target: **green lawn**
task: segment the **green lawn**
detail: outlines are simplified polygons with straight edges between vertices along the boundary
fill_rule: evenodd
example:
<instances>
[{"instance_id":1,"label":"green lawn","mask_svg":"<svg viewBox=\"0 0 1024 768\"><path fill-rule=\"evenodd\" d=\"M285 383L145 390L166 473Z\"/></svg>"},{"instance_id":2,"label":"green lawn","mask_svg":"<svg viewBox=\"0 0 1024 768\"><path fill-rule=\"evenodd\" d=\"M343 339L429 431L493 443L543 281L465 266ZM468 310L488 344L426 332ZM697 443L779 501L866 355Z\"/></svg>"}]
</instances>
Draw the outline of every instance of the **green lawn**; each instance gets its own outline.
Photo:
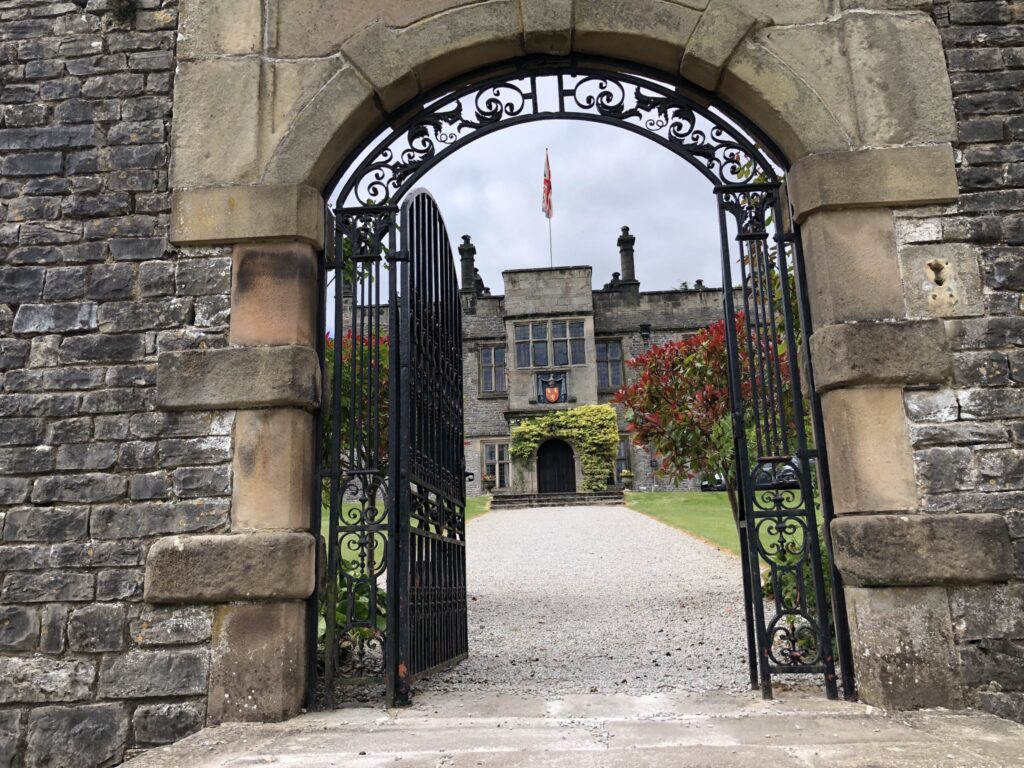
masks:
<instances>
[{"instance_id":1,"label":"green lawn","mask_svg":"<svg viewBox=\"0 0 1024 768\"><path fill-rule=\"evenodd\" d=\"M675 528L695 535L725 550L739 555L739 541L728 500L725 492L627 492L627 506Z\"/></svg>"},{"instance_id":2,"label":"green lawn","mask_svg":"<svg viewBox=\"0 0 1024 768\"><path fill-rule=\"evenodd\" d=\"M490 500L491 496L485 496L467 497L466 512L466 518L467 522L489 511Z\"/></svg>"}]
</instances>

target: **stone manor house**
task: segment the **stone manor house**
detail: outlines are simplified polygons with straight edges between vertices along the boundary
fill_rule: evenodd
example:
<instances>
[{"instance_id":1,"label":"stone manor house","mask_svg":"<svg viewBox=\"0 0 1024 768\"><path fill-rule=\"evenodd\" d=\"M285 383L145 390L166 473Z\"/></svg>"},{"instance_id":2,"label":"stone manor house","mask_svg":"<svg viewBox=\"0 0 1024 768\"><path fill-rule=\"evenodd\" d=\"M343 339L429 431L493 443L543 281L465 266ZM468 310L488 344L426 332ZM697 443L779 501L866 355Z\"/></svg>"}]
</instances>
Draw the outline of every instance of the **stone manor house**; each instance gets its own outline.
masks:
<instances>
[{"instance_id":1,"label":"stone manor house","mask_svg":"<svg viewBox=\"0 0 1024 768\"><path fill-rule=\"evenodd\" d=\"M1024 722L1024 11L1014 0L0 0L0 766L107 766L215 723L292 718L305 705L306 673L315 661L316 524L313 520L313 415L321 405L319 279L325 251L325 202L361 150L441 93L455 93L479 75L539 64L572 80L579 63L661 83L740 120L778 159L807 271L806 297L814 320L810 349L837 515L829 529L847 604L858 698L885 709L975 708ZM501 442L511 414L536 408L538 374L562 376L566 400L601 401L617 363L645 345L686 329L660 322L657 308L674 305L697 326L715 318L720 302L712 293L643 294L624 269L616 286L593 292L588 268L508 273L504 299L467 289L468 369L473 381L471 450ZM506 395L484 396L503 371L493 354L504 342ZM558 309L536 313L541 290ZM520 348L531 353L529 368L514 365ZM628 457L642 484L643 456Z\"/></svg>"},{"instance_id":2,"label":"stone manor house","mask_svg":"<svg viewBox=\"0 0 1024 768\"><path fill-rule=\"evenodd\" d=\"M517 477L509 452L511 426L538 413L588 404L607 403L629 374L625 362L655 344L682 338L721 318L721 289L706 288L697 280L693 289L641 292L634 265L635 236L625 226L617 242L621 267L601 290L592 290L592 267L574 266L503 271L505 295L491 295L475 268L476 248L465 235L460 249L463 316L463 358L466 467L476 476L466 485L469 496L485 492L484 478L493 478L494 493L563 493L581 490L582 472L573 447L557 437L546 442L539 458ZM673 487L656 476L657 457L633 444L623 428L611 485L621 486L623 469L635 473L634 485L639 491ZM549 403L544 387L555 387Z\"/></svg>"}]
</instances>

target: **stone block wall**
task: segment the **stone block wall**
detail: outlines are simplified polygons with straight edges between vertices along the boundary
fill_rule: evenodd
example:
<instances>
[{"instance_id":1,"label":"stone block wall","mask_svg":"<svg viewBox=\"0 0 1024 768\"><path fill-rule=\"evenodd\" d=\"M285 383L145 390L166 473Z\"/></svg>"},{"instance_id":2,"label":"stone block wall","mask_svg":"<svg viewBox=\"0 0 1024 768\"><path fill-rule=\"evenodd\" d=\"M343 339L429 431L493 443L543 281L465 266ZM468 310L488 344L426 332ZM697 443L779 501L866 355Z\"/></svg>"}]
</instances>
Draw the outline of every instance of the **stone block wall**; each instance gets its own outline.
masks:
<instances>
[{"instance_id":1,"label":"stone block wall","mask_svg":"<svg viewBox=\"0 0 1024 768\"><path fill-rule=\"evenodd\" d=\"M0 765L101 765L119 760L134 747L167 743L201 727L205 719L212 609L204 607L156 608L142 603L143 566L150 544L165 535L227 528L231 489L232 413L157 413L152 405L158 352L226 344L231 258L219 250L176 251L168 246L168 160L177 21L176 0L137 0L132 20L119 20L106 0L0 0Z\"/></svg>"},{"instance_id":2,"label":"stone block wall","mask_svg":"<svg viewBox=\"0 0 1024 768\"><path fill-rule=\"evenodd\" d=\"M661 344L681 338L687 332L681 329L698 329L720 318L722 297L718 290L684 292L674 291L624 296L615 291L592 292L595 308L594 323L597 334L622 338L624 359L628 359L642 353L649 344ZM476 473L474 479L467 482L467 494L474 497L483 493L480 439L508 440L509 431L505 413L509 408L508 397L479 397L479 344L505 342L504 296L477 297L473 312L465 314L463 319L464 341L463 368L465 431L465 455L467 471ZM635 475L634 488L640 491L695 489L700 486L697 480L675 484L658 475L651 465L651 454L640 446L630 446L630 464ZM542 300L529 305L520 299L519 310L528 312L540 309ZM648 342L641 336L639 328L641 322L653 324ZM611 401L607 393L599 393L598 401L604 403Z\"/></svg>"},{"instance_id":3,"label":"stone block wall","mask_svg":"<svg viewBox=\"0 0 1024 768\"><path fill-rule=\"evenodd\" d=\"M897 242L909 317L943 318L953 357L952 386L905 392L904 402L910 426L922 510L933 513L993 513L1005 518L1016 553L1016 570L1007 583L939 588L948 600L959 672L966 687L967 704L1024 721L1024 344L1024 18L1019 3L937 0L933 10L946 53L958 125L957 161L961 197L955 206L922 210L897 218ZM987 561L997 560L995 538L988 547L982 546L964 567L982 569Z\"/></svg>"}]
</instances>

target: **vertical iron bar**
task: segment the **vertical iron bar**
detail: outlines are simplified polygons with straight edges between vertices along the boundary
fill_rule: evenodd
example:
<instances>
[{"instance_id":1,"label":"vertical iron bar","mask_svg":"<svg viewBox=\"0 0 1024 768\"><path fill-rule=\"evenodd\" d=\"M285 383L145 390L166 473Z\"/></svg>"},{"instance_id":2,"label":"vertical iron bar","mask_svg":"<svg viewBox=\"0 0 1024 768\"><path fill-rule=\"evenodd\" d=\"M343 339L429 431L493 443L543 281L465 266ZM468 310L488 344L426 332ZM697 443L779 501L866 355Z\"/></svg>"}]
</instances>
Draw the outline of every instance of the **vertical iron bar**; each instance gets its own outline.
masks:
<instances>
[{"instance_id":1,"label":"vertical iron bar","mask_svg":"<svg viewBox=\"0 0 1024 768\"><path fill-rule=\"evenodd\" d=\"M411 368L413 347L411 318L414 310L411 282L411 266L415 261L413 251L418 245L411 226L408 202L401 211L402 252L398 270L400 285L400 295L395 307L398 317L399 381L398 413L399 417L397 451L392 452L398 457L398 478L396 504L396 553L398 602L395 627L397 660L392 673L394 677L394 705L403 706L409 704L411 687L410 600L410 563L411 553L410 518L412 511L411 473L412 465L412 442L415 426L412 421L411 385L414 372Z\"/></svg>"},{"instance_id":2,"label":"vertical iron bar","mask_svg":"<svg viewBox=\"0 0 1024 768\"><path fill-rule=\"evenodd\" d=\"M750 571L748 566L749 560L749 549L746 530L748 523L748 516L743 507L743 495L741 490L737 497L740 504L740 526L737 531L739 536L742 581L744 598L744 614L747 644L748 670L750 678L751 688L756 690L759 686L758 669L758 656L756 648L756 641L753 611L753 597Z\"/></svg>"},{"instance_id":3,"label":"vertical iron bar","mask_svg":"<svg viewBox=\"0 0 1024 768\"><path fill-rule=\"evenodd\" d=\"M307 601L306 618L306 642L307 648L305 708L312 711L316 704L316 693L320 677L318 665L318 636L322 590L321 571L325 565L321 550L323 539L321 506L322 502L323 424L324 406L322 400L313 418L313 470L311 474L312 487L310 517L310 531L315 540L314 561L314 591ZM327 262L336 258L336 227L334 213L328 208L325 212L325 246L317 264L317 320L315 328L319 329L315 343L319 363L318 371L322 383L326 380L324 375L326 311L326 284Z\"/></svg>"},{"instance_id":4,"label":"vertical iron bar","mask_svg":"<svg viewBox=\"0 0 1024 768\"><path fill-rule=\"evenodd\" d=\"M401 453L400 446L402 438L402 374L400 348L400 305L398 291L398 282L401 276L400 271L399 253L396 249L397 238L393 220L389 232L389 253L388 264L389 286L389 465L388 536L386 544L387 569L386 624L386 690L387 706L397 706L399 694L398 670L402 660L399 646L403 628L400 621L402 580L400 576L401 564L400 528L399 524L401 499L403 494Z\"/></svg>"}]
</instances>

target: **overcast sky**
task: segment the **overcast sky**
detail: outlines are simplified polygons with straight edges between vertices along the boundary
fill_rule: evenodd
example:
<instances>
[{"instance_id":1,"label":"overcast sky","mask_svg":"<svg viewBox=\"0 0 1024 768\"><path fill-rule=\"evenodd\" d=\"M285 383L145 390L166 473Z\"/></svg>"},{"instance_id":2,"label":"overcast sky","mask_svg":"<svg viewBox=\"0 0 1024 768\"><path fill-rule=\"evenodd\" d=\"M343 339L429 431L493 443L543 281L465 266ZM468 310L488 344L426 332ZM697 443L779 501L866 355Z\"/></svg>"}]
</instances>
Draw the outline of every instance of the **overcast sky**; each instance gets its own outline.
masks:
<instances>
[{"instance_id":1,"label":"overcast sky","mask_svg":"<svg viewBox=\"0 0 1024 768\"><path fill-rule=\"evenodd\" d=\"M657 144L621 128L580 121L546 120L504 129L463 146L422 177L416 186L426 187L437 200L450 235L458 269L458 248L463 234L470 234L477 247L477 267L493 294L505 293L501 273L505 269L546 267L549 263L547 220L541 210L544 151L548 147L552 166L554 214L553 222L554 266L593 266L593 286L600 289L620 267L616 241L624 224L636 238L636 272L643 291L669 290L702 278L708 287L721 286L720 246L717 209L711 183L682 159ZM328 301L333 302L333 285L328 286ZM332 315L328 311L328 329L333 332Z\"/></svg>"},{"instance_id":2,"label":"overcast sky","mask_svg":"<svg viewBox=\"0 0 1024 768\"><path fill-rule=\"evenodd\" d=\"M503 293L502 269L548 267L548 227L541 208L544 149L549 148L552 169L554 210L553 229L554 265L591 265L594 269L594 287L601 287L619 267L616 240L625 224L636 237L636 268L642 291L676 288L681 281L703 279L708 287L721 285L717 211L710 183L681 159L651 141L619 128L586 122L549 120L504 129L464 146L425 175L418 186L427 187L437 200L456 249L463 234L470 234L477 247L477 266L492 293Z\"/></svg>"}]
</instances>

